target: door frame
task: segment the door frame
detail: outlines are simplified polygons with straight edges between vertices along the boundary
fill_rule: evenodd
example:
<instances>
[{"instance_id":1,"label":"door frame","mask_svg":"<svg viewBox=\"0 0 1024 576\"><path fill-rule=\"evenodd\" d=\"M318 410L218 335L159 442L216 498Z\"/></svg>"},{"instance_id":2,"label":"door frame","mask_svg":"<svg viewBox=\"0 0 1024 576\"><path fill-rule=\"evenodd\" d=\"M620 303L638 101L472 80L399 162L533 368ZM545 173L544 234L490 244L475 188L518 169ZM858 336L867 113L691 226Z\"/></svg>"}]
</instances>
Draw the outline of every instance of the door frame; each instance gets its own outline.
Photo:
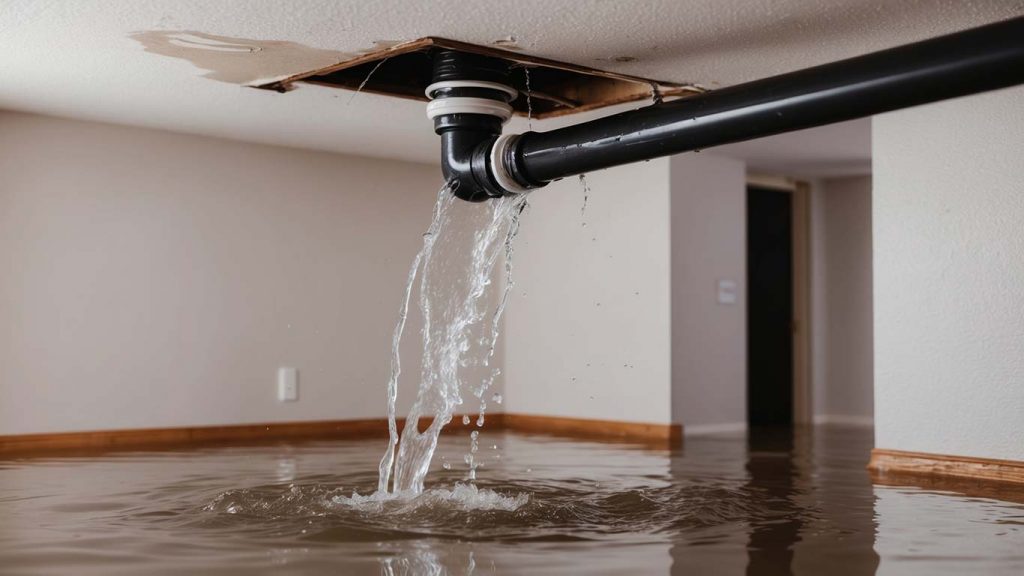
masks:
<instances>
[{"instance_id":1,"label":"door frame","mask_svg":"<svg viewBox=\"0 0 1024 576\"><path fill-rule=\"evenodd\" d=\"M806 182L776 175L747 173L746 186L770 189L790 193L792 200L792 256L793 316L792 320L793 354L793 425L808 425L812 423L811 356L811 346L810 329L811 325L810 256L810 185Z\"/></svg>"}]
</instances>

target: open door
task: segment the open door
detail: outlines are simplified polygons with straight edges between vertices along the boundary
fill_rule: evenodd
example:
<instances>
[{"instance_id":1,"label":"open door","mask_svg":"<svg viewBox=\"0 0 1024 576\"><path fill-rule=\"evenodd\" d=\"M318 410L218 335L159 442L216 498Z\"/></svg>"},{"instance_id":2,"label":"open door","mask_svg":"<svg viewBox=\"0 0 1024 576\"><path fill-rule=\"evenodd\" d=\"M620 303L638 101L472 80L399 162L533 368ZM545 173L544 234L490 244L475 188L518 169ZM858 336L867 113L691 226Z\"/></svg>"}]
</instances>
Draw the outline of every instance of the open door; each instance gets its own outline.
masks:
<instances>
[{"instance_id":1,"label":"open door","mask_svg":"<svg viewBox=\"0 0 1024 576\"><path fill-rule=\"evenodd\" d=\"M809 421L808 409L809 403L806 318L807 314L806 265L807 257L806 228L807 187L787 180L751 179L747 191L747 353L748 357L747 400L748 423L752 426L788 426Z\"/></svg>"}]
</instances>

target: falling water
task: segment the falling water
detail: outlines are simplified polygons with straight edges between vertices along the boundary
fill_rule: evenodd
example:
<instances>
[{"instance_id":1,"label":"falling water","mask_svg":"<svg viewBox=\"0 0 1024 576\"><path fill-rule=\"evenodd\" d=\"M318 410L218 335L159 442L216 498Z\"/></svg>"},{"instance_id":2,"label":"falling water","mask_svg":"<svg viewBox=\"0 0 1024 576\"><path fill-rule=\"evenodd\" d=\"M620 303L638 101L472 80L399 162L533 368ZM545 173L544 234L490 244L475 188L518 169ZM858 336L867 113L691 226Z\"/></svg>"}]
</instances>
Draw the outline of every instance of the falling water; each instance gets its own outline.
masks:
<instances>
[{"instance_id":1,"label":"falling water","mask_svg":"<svg viewBox=\"0 0 1024 576\"><path fill-rule=\"evenodd\" d=\"M393 465L394 453L398 440L396 417L396 408L398 379L401 373L400 345L408 313L408 306L418 270L425 254L430 255L442 222L442 217L452 200L451 185L445 185L439 192L435 205L432 221L427 231L423 236L423 246L415 256L409 272L402 302L400 307L399 318L392 338L391 367L387 390L387 408L389 427L389 443L388 448L379 466L379 479L378 492L383 493L387 492Z\"/></svg>"},{"instance_id":2,"label":"falling water","mask_svg":"<svg viewBox=\"0 0 1024 576\"><path fill-rule=\"evenodd\" d=\"M583 193L583 201L581 211L582 226L586 227L585 215L590 191L590 189L586 179L585 174L579 174L579 181L581 185Z\"/></svg>"},{"instance_id":3,"label":"falling water","mask_svg":"<svg viewBox=\"0 0 1024 576\"><path fill-rule=\"evenodd\" d=\"M366 85L381 66L389 60L389 58L384 58L375 65L369 72L362 82L358 86L354 93L350 97L346 105L351 104L355 97L359 95Z\"/></svg>"},{"instance_id":4,"label":"falling water","mask_svg":"<svg viewBox=\"0 0 1024 576\"><path fill-rule=\"evenodd\" d=\"M512 279L508 278L494 313L487 314L493 268L499 257L504 255L506 275L510 275L513 240L518 231L519 217L526 204L525 196L513 196L492 200L483 205L455 202L451 186L445 186L439 193L431 224L424 236L422 248L412 262L392 343L392 363L387 392L389 425L389 445L380 463L378 489L379 494L420 494L442 428L450 422L457 408L463 404L463 391L468 391L481 402L477 424L482 427L486 405L483 396L500 372L490 366L499 333L500 321L507 301ZM399 441L395 407L401 370L399 347L418 276L418 305L422 318L422 361L418 391ZM470 480L475 479L478 432L474 430L470 453L466 455ZM420 430L420 419L425 420L426 430Z\"/></svg>"},{"instance_id":5,"label":"falling water","mask_svg":"<svg viewBox=\"0 0 1024 576\"><path fill-rule=\"evenodd\" d=\"M525 82L526 96L526 100L528 116L528 129L532 131L532 101L530 81L530 68L525 66L523 67Z\"/></svg>"}]
</instances>

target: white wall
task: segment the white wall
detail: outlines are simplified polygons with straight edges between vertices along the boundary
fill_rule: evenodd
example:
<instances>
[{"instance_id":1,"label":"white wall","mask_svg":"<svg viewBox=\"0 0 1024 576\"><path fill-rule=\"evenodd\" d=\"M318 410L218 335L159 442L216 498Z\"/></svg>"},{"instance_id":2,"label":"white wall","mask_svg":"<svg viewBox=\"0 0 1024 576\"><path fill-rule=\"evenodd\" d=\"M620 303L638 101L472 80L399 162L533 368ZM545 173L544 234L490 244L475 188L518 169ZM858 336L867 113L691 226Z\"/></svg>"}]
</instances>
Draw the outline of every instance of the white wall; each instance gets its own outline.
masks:
<instances>
[{"instance_id":1,"label":"white wall","mask_svg":"<svg viewBox=\"0 0 1024 576\"><path fill-rule=\"evenodd\" d=\"M581 215L583 192L579 181L574 178L552 184L530 198L530 210L523 218L514 260L514 286L506 320L506 352L507 412L657 423L671 422L670 399L670 240L669 159L663 159L587 174L590 193L585 215Z\"/></svg>"},{"instance_id":2,"label":"white wall","mask_svg":"<svg viewBox=\"0 0 1024 576\"><path fill-rule=\"evenodd\" d=\"M672 420L683 424L687 433L745 427L746 422L746 167L742 161L705 154L684 154L671 158L672 218ZM737 283L738 302L732 305L717 303L718 280L731 280Z\"/></svg>"},{"instance_id":3,"label":"white wall","mask_svg":"<svg viewBox=\"0 0 1024 576\"><path fill-rule=\"evenodd\" d=\"M1024 460L1024 161L1024 88L1016 88L884 115L874 119L874 134L875 416L878 448Z\"/></svg>"},{"instance_id":4,"label":"white wall","mask_svg":"<svg viewBox=\"0 0 1024 576\"><path fill-rule=\"evenodd\" d=\"M858 176L822 180L815 184L812 195L811 266L812 301L812 397L814 421L818 423L870 424L873 416L873 352L871 176Z\"/></svg>"},{"instance_id":5,"label":"white wall","mask_svg":"<svg viewBox=\"0 0 1024 576\"><path fill-rule=\"evenodd\" d=\"M440 178L436 167L356 158L11 113L0 113L0 434L384 416L391 336L408 268L429 219ZM300 368L301 401L291 404L276 403L274 378L280 364ZM408 400L416 378L404 379L402 400ZM408 341L416 340L420 328L413 319L407 328ZM419 359L409 353L405 365L414 367Z\"/></svg>"}]
</instances>

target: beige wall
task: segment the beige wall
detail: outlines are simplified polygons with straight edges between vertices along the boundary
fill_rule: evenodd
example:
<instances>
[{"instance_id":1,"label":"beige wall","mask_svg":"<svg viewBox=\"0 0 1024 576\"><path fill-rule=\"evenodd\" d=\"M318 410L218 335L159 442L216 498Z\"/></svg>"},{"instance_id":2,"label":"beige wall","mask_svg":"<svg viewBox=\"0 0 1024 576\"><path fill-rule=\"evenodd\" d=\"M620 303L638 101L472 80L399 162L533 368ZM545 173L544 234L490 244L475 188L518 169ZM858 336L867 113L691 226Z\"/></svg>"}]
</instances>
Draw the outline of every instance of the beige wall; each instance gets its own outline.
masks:
<instances>
[{"instance_id":1,"label":"beige wall","mask_svg":"<svg viewBox=\"0 0 1024 576\"><path fill-rule=\"evenodd\" d=\"M684 423L689 433L742 429L746 424L746 273L745 220L746 167L743 162L710 154L674 156L672 163L673 412L675 421ZM873 409L873 345L871 211L871 176L854 176L815 181L811 215L812 383L812 413L815 423L871 424ZM734 305L723 305L716 302L716 282L721 279L737 281L739 301Z\"/></svg>"},{"instance_id":2,"label":"beige wall","mask_svg":"<svg viewBox=\"0 0 1024 576\"><path fill-rule=\"evenodd\" d=\"M812 266L812 396L814 420L819 423L870 424L873 416L873 348L871 195L871 176L859 176L822 180L816 183L812 196Z\"/></svg>"},{"instance_id":3,"label":"beige wall","mask_svg":"<svg viewBox=\"0 0 1024 576\"><path fill-rule=\"evenodd\" d=\"M507 410L511 412L662 423L683 423L688 431L733 429L745 427L745 309L743 291L745 275L745 166L741 161L705 154L689 154L587 174L591 190L585 216L580 214L584 195L577 178L555 183L531 198L531 209L524 218L515 258L513 299L509 308L506 353ZM731 279L739 282L740 301L731 307L717 304L716 280Z\"/></svg>"},{"instance_id":4,"label":"beige wall","mask_svg":"<svg viewBox=\"0 0 1024 576\"><path fill-rule=\"evenodd\" d=\"M0 434L383 416L390 339L408 267L429 217L439 178L435 167L233 142L12 113L0 115ZM745 420L745 168L743 162L704 153L686 155L589 174L590 200L582 215L583 190L576 178L555 183L533 197L516 248L514 287L503 337L506 409L514 412L663 423L683 422L690 432L743 427ZM871 200L848 190L819 202L815 225L828 229L817 295L834 308L862 294L849 263L864 259L863 220ZM830 313L823 332L827 345L815 349L815 367L832 365L830 378L815 378L817 414L863 414L864 398L846 399L850 382L862 383L864 316L854 309ZM419 325L414 313L406 330L401 405L407 406L417 379ZM301 400L290 405L276 402L275 371L282 364L300 368ZM716 303L717 280L736 280L740 299L733 307ZM855 178L827 184L841 191L858 186ZM848 357L822 361L824 351Z\"/></svg>"},{"instance_id":5,"label":"beige wall","mask_svg":"<svg viewBox=\"0 0 1024 576\"><path fill-rule=\"evenodd\" d=\"M524 216L514 259L514 287L507 318L506 358L507 412L658 423L670 423L671 368L669 158L587 174L590 193L585 214L581 214L584 190L576 177L552 184L530 198L531 208Z\"/></svg>"},{"instance_id":6,"label":"beige wall","mask_svg":"<svg viewBox=\"0 0 1024 576\"><path fill-rule=\"evenodd\" d=\"M746 167L742 161L706 154L684 154L671 158L672 216L672 420L683 424L687 433L746 428ZM717 288L719 280L736 281L738 299L735 304L719 304Z\"/></svg>"},{"instance_id":7,"label":"beige wall","mask_svg":"<svg viewBox=\"0 0 1024 576\"><path fill-rule=\"evenodd\" d=\"M1024 193L1024 88L1018 87L883 115L874 119L874 233L876 446L882 448L1024 461Z\"/></svg>"},{"instance_id":8,"label":"beige wall","mask_svg":"<svg viewBox=\"0 0 1024 576\"><path fill-rule=\"evenodd\" d=\"M0 113L0 434L384 416L390 340L408 267L426 229L440 178L435 167L372 160L12 113ZM300 368L300 402L284 404L276 402L275 371L283 364ZM407 401L416 379L405 378L401 399ZM417 364L414 346L406 346L406 366ZM419 335L415 320L407 328L408 342Z\"/></svg>"}]
</instances>

